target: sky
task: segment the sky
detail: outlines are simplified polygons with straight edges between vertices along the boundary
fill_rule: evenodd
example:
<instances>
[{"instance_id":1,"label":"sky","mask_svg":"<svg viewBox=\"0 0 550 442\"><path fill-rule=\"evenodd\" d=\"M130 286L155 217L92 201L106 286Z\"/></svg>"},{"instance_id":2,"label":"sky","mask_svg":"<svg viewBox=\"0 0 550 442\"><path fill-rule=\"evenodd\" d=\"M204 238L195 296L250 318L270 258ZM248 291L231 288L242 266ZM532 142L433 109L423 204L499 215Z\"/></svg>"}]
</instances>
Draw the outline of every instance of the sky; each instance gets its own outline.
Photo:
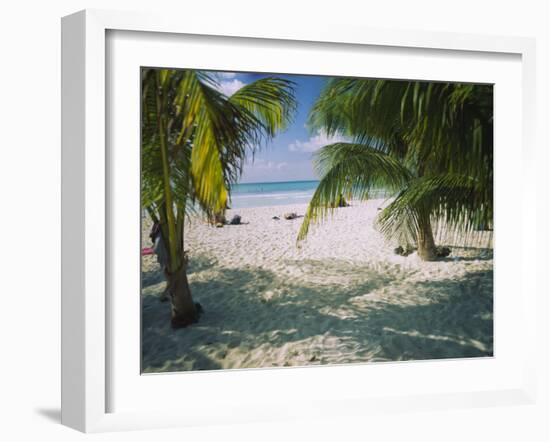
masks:
<instances>
[{"instance_id":1,"label":"sky","mask_svg":"<svg viewBox=\"0 0 550 442\"><path fill-rule=\"evenodd\" d=\"M294 120L285 131L278 134L271 142L257 150L254 159L250 158L244 167L241 183L276 182L287 181L314 180L318 178L314 173L311 160L314 153L322 146L341 140L337 137L328 137L322 132L311 133L306 127L307 116L311 107L319 95L325 82L330 77L293 75L248 73L218 72L219 89L229 96L245 85L264 77L275 75L295 82L295 95L298 105Z\"/></svg>"}]
</instances>

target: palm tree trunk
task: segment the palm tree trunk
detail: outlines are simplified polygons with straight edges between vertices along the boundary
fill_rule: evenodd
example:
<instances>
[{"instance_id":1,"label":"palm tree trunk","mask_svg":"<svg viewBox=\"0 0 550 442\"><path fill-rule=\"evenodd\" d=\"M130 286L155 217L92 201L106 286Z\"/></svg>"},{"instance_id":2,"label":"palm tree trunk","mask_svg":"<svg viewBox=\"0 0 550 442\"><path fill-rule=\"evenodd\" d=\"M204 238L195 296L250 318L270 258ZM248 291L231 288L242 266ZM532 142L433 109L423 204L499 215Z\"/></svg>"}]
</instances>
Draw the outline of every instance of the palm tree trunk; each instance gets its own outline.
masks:
<instances>
[{"instance_id":1,"label":"palm tree trunk","mask_svg":"<svg viewBox=\"0 0 550 442\"><path fill-rule=\"evenodd\" d=\"M167 281L167 290L170 295L171 303L171 324L174 329L182 328L194 323L198 322L200 313L197 307L193 300L186 272L187 271L188 259L187 254L184 249L184 226L185 204L177 206L176 226L177 232L177 248L179 252L181 266L179 270L172 274L167 271L165 274Z\"/></svg>"},{"instance_id":2,"label":"palm tree trunk","mask_svg":"<svg viewBox=\"0 0 550 442\"><path fill-rule=\"evenodd\" d=\"M186 263L179 270L174 273L166 272L167 282L167 288L171 301L171 324L173 328L182 328L197 322L199 318L199 313L195 304L193 301L186 272Z\"/></svg>"},{"instance_id":3,"label":"palm tree trunk","mask_svg":"<svg viewBox=\"0 0 550 442\"><path fill-rule=\"evenodd\" d=\"M427 261L432 261L436 259L437 255L435 243L432 229L429 217L419 216L418 224L417 241L417 246L418 254L422 260Z\"/></svg>"},{"instance_id":4,"label":"palm tree trunk","mask_svg":"<svg viewBox=\"0 0 550 442\"><path fill-rule=\"evenodd\" d=\"M158 93L156 97L157 111L157 122L159 134L159 143L163 172L164 207L166 216L167 236L162 235L168 254L168 261L165 267L165 274L167 281L167 290L171 300L171 324L173 328L182 328L198 321L198 311L193 301L186 273L187 261L183 248L183 212L179 212L178 221L174 215L174 205L171 184L170 166L169 162L165 122L163 116L163 101ZM161 88L160 76L157 72L157 89ZM177 233L178 225L181 229L181 237Z\"/></svg>"},{"instance_id":5,"label":"palm tree trunk","mask_svg":"<svg viewBox=\"0 0 550 442\"><path fill-rule=\"evenodd\" d=\"M168 158L168 152L164 121L162 112L163 108L163 103L158 93L156 97L157 111L157 123L159 134L159 141L162 164L163 174L164 207L166 214L166 219L168 232L168 236L165 240L165 244L169 254L169 270L178 269L176 242L176 226L174 216L174 212L170 174L170 166ZM162 88L159 79L160 74L157 71L157 88Z\"/></svg>"}]
</instances>

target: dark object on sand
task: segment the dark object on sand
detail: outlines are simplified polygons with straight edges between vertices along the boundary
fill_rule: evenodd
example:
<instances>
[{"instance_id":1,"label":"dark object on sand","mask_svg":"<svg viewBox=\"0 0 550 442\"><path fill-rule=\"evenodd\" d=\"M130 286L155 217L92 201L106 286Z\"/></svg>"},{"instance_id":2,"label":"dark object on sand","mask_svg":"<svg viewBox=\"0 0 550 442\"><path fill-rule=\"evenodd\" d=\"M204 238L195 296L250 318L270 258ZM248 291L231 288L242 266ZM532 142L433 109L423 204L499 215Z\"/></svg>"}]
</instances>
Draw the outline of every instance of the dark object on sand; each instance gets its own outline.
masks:
<instances>
[{"instance_id":1,"label":"dark object on sand","mask_svg":"<svg viewBox=\"0 0 550 442\"><path fill-rule=\"evenodd\" d=\"M223 212L219 212L221 213L210 214L208 215L208 219L209 223L216 226L216 227L220 227L219 224L222 224L222 226L227 223L227 221Z\"/></svg>"},{"instance_id":2,"label":"dark object on sand","mask_svg":"<svg viewBox=\"0 0 550 442\"><path fill-rule=\"evenodd\" d=\"M337 208L348 207L349 205L342 194L341 194L337 197L336 201L331 204L330 207L335 208Z\"/></svg>"},{"instance_id":3,"label":"dark object on sand","mask_svg":"<svg viewBox=\"0 0 550 442\"><path fill-rule=\"evenodd\" d=\"M443 258L449 256L451 253L451 249L448 247L436 247L436 256L439 258Z\"/></svg>"},{"instance_id":4,"label":"dark object on sand","mask_svg":"<svg viewBox=\"0 0 550 442\"><path fill-rule=\"evenodd\" d=\"M277 216L273 216L272 219L275 220L279 220L281 219Z\"/></svg>"},{"instance_id":5,"label":"dark object on sand","mask_svg":"<svg viewBox=\"0 0 550 442\"><path fill-rule=\"evenodd\" d=\"M234 215L229 223L231 225L240 225L241 223L241 216L239 215Z\"/></svg>"},{"instance_id":6,"label":"dark object on sand","mask_svg":"<svg viewBox=\"0 0 550 442\"><path fill-rule=\"evenodd\" d=\"M409 245L404 247L400 246L394 249L394 253L398 255L406 257L418 249ZM445 258L451 254L451 249L448 247L437 246L436 249L436 258Z\"/></svg>"},{"instance_id":7,"label":"dark object on sand","mask_svg":"<svg viewBox=\"0 0 550 442\"><path fill-rule=\"evenodd\" d=\"M283 216L285 220L291 220L297 218L297 214L294 212L290 212L292 213L285 213Z\"/></svg>"},{"instance_id":8,"label":"dark object on sand","mask_svg":"<svg viewBox=\"0 0 550 442\"><path fill-rule=\"evenodd\" d=\"M394 249L394 254L401 255L403 255L404 250L402 246L398 246L398 247Z\"/></svg>"},{"instance_id":9,"label":"dark object on sand","mask_svg":"<svg viewBox=\"0 0 550 442\"><path fill-rule=\"evenodd\" d=\"M409 245L404 246L406 247L398 246L398 247L394 249L394 253L398 255L406 257L407 256L414 252L417 249Z\"/></svg>"}]
</instances>

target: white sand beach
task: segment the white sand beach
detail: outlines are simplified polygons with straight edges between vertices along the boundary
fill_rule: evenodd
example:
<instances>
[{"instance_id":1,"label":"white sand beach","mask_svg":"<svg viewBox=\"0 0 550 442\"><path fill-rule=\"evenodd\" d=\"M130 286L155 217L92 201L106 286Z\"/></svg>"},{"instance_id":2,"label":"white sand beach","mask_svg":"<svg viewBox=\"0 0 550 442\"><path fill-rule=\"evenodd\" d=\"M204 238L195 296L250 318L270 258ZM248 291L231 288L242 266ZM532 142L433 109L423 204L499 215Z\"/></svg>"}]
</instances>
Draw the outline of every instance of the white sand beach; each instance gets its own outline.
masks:
<instances>
[{"instance_id":1,"label":"white sand beach","mask_svg":"<svg viewBox=\"0 0 550 442\"><path fill-rule=\"evenodd\" d=\"M245 224L215 228L197 217L186 227L185 247L189 252L189 279L194 299L204 307L204 313L199 323L180 330L171 330L169 303L159 302L164 286L163 276L154 256L144 256L142 284L142 366L144 372L272 367L491 356L493 351L493 251L479 246L465 248L439 241L439 245L449 245L453 251L449 257L437 262L423 262L414 254L404 257L393 254L395 244L387 243L372 225L383 200L372 200L336 210L333 218L315 226L306 240L297 246L296 239L303 218L284 220L282 214L288 212L305 213L306 205L247 208L227 211L228 220L237 212ZM150 246L147 236L150 226L145 221L143 229L144 246Z\"/></svg>"}]
</instances>

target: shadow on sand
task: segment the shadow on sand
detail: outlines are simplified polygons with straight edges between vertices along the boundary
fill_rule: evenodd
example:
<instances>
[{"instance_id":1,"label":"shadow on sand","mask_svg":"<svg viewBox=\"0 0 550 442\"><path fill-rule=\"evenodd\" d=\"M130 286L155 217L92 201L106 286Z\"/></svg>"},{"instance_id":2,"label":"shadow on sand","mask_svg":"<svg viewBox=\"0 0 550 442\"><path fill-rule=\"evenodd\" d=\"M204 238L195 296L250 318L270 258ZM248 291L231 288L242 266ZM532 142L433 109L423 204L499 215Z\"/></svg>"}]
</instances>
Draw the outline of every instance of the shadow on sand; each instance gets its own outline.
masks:
<instances>
[{"instance_id":1,"label":"shadow on sand","mask_svg":"<svg viewBox=\"0 0 550 442\"><path fill-rule=\"evenodd\" d=\"M453 252L460 251L460 256L449 256L439 260L443 262L460 261L488 261L493 259L493 249L482 247L462 247L450 245L449 246Z\"/></svg>"},{"instance_id":2,"label":"shadow on sand","mask_svg":"<svg viewBox=\"0 0 550 442\"><path fill-rule=\"evenodd\" d=\"M195 299L205 307L205 313L199 324L176 332L169 330L169 307L162 307L155 296L144 296L142 307L143 342L142 347L143 365L148 371L209 370L222 368L220 364L205 353L213 345L225 351L238 347L244 351L256 349L265 344L275 347L328 334L343 344L342 348L348 348L355 359L351 362L410 360L491 356L493 347L493 283L492 270L467 273L462 278L407 283L402 274L393 274L367 267L353 269L353 274L358 276L347 284L326 284L323 272L337 273L349 268L349 263L334 261L306 261L301 263L309 275L315 275L318 280L291 279L264 269L250 268L236 268L217 272L217 277L194 281L191 285ZM410 295L419 302L401 303L390 302L391 298L378 297L368 300L369 294L379 289L393 294L394 287L405 296ZM320 352L315 363L331 363L330 356ZM211 263L197 263L197 268L209 268Z\"/></svg>"},{"instance_id":3,"label":"shadow on sand","mask_svg":"<svg viewBox=\"0 0 550 442\"><path fill-rule=\"evenodd\" d=\"M216 261L210 258L200 255L198 256L194 256L192 260L189 263L188 271L188 275L206 270L216 265ZM154 270L144 271L141 273L142 285L142 289L161 283L166 282L163 273L159 270L158 267Z\"/></svg>"}]
</instances>

